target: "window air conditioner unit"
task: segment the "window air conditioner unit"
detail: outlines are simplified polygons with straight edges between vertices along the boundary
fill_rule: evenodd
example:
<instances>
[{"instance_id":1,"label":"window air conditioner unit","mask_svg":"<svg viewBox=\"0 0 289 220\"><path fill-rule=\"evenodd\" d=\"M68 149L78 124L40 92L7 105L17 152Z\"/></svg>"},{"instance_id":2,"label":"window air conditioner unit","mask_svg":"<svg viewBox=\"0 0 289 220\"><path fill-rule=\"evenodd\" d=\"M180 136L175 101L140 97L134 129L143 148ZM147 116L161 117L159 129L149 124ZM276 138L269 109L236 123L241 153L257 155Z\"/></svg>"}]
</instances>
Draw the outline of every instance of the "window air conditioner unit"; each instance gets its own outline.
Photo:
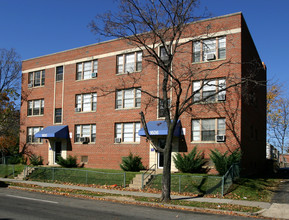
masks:
<instances>
[{"instance_id":1,"label":"window air conditioner unit","mask_svg":"<svg viewBox=\"0 0 289 220\"><path fill-rule=\"evenodd\" d=\"M97 72L93 72L91 76L92 78L96 78L97 76Z\"/></svg>"},{"instance_id":2,"label":"window air conditioner unit","mask_svg":"<svg viewBox=\"0 0 289 220\"><path fill-rule=\"evenodd\" d=\"M216 135L216 141L219 142L225 142L226 136L224 135Z\"/></svg>"},{"instance_id":3,"label":"window air conditioner unit","mask_svg":"<svg viewBox=\"0 0 289 220\"><path fill-rule=\"evenodd\" d=\"M89 137L80 137L80 142L84 143L88 143L89 141Z\"/></svg>"},{"instance_id":4,"label":"window air conditioner unit","mask_svg":"<svg viewBox=\"0 0 289 220\"><path fill-rule=\"evenodd\" d=\"M33 86L32 82L31 84L30 82L28 85L28 88L32 88Z\"/></svg>"},{"instance_id":5,"label":"window air conditioner unit","mask_svg":"<svg viewBox=\"0 0 289 220\"><path fill-rule=\"evenodd\" d=\"M115 143L121 143L121 138L115 138Z\"/></svg>"},{"instance_id":6,"label":"window air conditioner unit","mask_svg":"<svg viewBox=\"0 0 289 220\"><path fill-rule=\"evenodd\" d=\"M215 54L214 53L210 53L206 55L206 59L209 60L215 60Z\"/></svg>"},{"instance_id":7,"label":"window air conditioner unit","mask_svg":"<svg viewBox=\"0 0 289 220\"><path fill-rule=\"evenodd\" d=\"M81 112L81 108L75 108L75 112Z\"/></svg>"},{"instance_id":8,"label":"window air conditioner unit","mask_svg":"<svg viewBox=\"0 0 289 220\"><path fill-rule=\"evenodd\" d=\"M224 94L218 94L218 101L225 101L226 99L226 95Z\"/></svg>"}]
</instances>

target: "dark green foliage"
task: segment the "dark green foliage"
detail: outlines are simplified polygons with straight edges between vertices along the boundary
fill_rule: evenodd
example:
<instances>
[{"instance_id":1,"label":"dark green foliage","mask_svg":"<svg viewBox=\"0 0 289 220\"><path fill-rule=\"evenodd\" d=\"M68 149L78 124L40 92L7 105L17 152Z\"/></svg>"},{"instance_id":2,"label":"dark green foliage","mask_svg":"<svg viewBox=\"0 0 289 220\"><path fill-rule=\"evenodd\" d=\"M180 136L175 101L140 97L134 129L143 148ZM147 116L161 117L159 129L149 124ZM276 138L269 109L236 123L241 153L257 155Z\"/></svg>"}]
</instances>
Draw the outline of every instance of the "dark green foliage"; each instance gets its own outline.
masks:
<instances>
[{"instance_id":1,"label":"dark green foliage","mask_svg":"<svg viewBox=\"0 0 289 220\"><path fill-rule=\"evenodd\" d=\"M232 164L237 163L239 163L241 159L241 153L239 148L229 154L229 151L227 151L223 154L219 151L216 149L211 151L210 157L214 164L216 169L220 175L225 175L227 171L228 171Z\"/></svg>"},{"instance_id":2,"label":"dark green foliage","mask_svg":"<svg viewBox=\"0 0 289 220\"><path fill-rule=\"evenodd\" d=\"M197 148L198 147L194 147L192 151L189 154L185 155L187 154L180 155L182 154L178 153L173 158L176 168L180 171L184 173L202 173L208 171L202 167L205 165L206 165L207 161L204 157L203 153L199 151L198 153Z\"/></svg>"},{"instance_id":3,"label":"dark green foliage","mask_svg":"<svg viewBox=\"0 0 289 220\"><path fill-rule=\"evenodd\" d=\"M29 157L30 164L34 166L43 165L43 160L42 156L38 156L35 154L33 154L30 156Z\"/></svg>"},{"instance_id":4,"label":"dark green foliage","mask_svg":"<svg viewBox=\"0 0 289 220\"><path fill-rule=\"evenodd\" d=\"M17 155L9 156L7 161L9 165L10 164L20 164L23 160L22 155L18 154Z\"/></svg>"},{"instance_id":5,"label":"dark green foliage","mask_svg":"<svg viewBox=\"0 0 289 220\"><path fill-rule=\"evenodd\" d=\"M77 157L75 155L74 157L70 155L67 158L67 159L62 158L61 155L59 158L58 156L58 161L57 163L61 166L67 168L74 168L78 167L77 161Z\"/></svg>"},{"instance_id":6,"label":"dark green foliage","mask_svg":"<svg viewBox=\"0 0 289 220\"><path fill-rule=\"evenodd\" d=\"M131 152L128 157L123 157L122 160L122 164L120 164L121 169L123 169L125 171L131 171L138 172L143 169L144 169L144 167L141 161L142 158L137 155L134 156Z\"/></svg>"}]
</instances>

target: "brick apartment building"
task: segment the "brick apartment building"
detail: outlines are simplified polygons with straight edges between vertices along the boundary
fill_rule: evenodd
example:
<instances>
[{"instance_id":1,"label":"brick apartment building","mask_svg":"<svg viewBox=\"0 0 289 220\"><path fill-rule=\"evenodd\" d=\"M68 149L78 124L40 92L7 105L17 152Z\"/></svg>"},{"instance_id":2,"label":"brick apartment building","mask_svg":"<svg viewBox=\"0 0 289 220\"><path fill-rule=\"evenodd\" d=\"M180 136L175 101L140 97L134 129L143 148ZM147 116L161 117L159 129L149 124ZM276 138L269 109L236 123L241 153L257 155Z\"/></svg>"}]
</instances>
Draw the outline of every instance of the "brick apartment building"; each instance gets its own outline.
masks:
<instances>
[{"instance_id":1,"label":"brick apartment building","mask_svg":"<svg viewBox=\"0 0 289 220\"><path fill-rule=\"evenodd\" d=\"M119 165L123 156L127 156L131 152L142 157L143 164L148 167L155 163L160 170L162 167L162 155L154 150L149 141L147 141L141 128L139 111L144 111L150 132L157 144L164 144L164 136L166 132L161 104L157 100L149 101L149 97L139 90L149 91L158 95L160 77L158 68L154 68L146 64L142 51L121 39L116 39L108 41L47 55L23 61L21 121L20 147L26 146L32 152L43 157L45 164L56 165L58 155L65 158L69 155L77 156L79 163L84 163L86 167L120 169ZM182 115L174 137L173 152L190 152L196 145L209 159L210 149L216 149L222 151L231 150L240 147L242 151L242 167L249 172L260 170L264 165L266 154L266 87L249 83L233 87L212 97L208 101L193 105L191 111ZM184 49L188 53L182 53L174 61L174 65L180 65L184 62L199 70L210 68L209 74L204 75L200 74L192 80L191 91L195 91L202 88L193 98L203 97L214 92L223 86L230 86L230 76L234 75L236 81L251 75L253 80L261 82L266 81L266 68L261 61L241 12L228 15L205 20L190 24L192 32L182 39L190 41ZM202 86L205 81L211 81L210 85ZM171 171L176 171L173 163ZM175 95L171 93L171 100ZM161 49L157 48L159 54Z\"/></svg>"}]
</instances>

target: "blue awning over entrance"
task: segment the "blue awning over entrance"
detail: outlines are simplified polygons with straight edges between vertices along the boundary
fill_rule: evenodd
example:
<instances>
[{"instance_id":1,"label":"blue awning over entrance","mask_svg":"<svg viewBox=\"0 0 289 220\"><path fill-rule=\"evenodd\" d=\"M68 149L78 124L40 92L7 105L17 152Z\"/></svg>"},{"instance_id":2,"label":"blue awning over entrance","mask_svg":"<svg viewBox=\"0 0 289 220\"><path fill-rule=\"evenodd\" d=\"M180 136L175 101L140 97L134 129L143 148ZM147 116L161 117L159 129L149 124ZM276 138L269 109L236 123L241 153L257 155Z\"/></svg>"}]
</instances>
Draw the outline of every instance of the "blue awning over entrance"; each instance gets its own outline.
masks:
<instances>
[{"instance_id":1,"label":"blue awning over entrance","mask_svg":"<svg viewBox=\"0 0 289 220\"><path fill-rule=\"evenodd\" d=\"M66 140L69 136L68 131L68 126L66 125L62 126L49 126L38 132L35 135L36 138L66 138Z\"/></svg>"},{"instance_id":2,"label":"blue awning over entrance","mask_svg":"<svg viewBox=\"0 0 289 220\"><path fill-rule=\"evenodd\" d=\"M153 136L167 135L168 134L168 130L166 121L151 121L147 123L147 126L149 134ZM179 137L180 137L182 133L182 129L180 120L178 120L174 133L174 136ZM143 128L141 128L138 133L140 137L141 136L146 136Z\"/></svg>"}]
</instances>

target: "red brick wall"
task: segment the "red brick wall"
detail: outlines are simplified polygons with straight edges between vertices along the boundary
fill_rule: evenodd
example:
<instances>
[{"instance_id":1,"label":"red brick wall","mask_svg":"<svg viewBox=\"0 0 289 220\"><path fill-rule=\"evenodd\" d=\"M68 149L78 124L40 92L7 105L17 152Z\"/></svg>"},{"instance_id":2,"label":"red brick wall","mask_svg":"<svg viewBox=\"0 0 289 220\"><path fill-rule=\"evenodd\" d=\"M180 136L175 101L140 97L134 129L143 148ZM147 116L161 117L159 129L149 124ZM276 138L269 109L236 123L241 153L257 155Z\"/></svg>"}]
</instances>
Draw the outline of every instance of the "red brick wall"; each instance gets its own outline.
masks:
<instances>
[{"instance_id":1,"label":"red brick wall","mask_svg":"<svg viewBox=\"0 0 289 220\"><path fill-rule=\"evenodd\" d=\"M143 61L143 72L126 75L116 75L116 55L98 59L98 78L80 81L76 81L76 64L66 64L70 61L128 49L132 47L122 40L115 40L106 42L23 61L23 74L22 87L23 93L28 95L27 100L45 98L44 116L27 117L27 103L24 99L21 108L21 127L23 131L20 135L20 145L26 142L26 128L32 126L41 126L45 127L53 125L54 99L56 108L63 108L63 125L68 125L73 136L71 140L72 146L68 154L75 155L80 159L81 154L89 157L87 167L107 168L118 169L122 156L127 156L130 152L135 153L142 157L143 165L149 165L149 143L142 136L139 144L114 144L114 125L118 122L140 122L139 112L144 110L147 122L157 120L157 101L155 100L146 108L150 98L142 93L142 100L141 109L115 110L115 89L134 87L139 86L143 89L157 94L157 69ZM239 96L241 89L232 87L227 93L227 99L225 103L217 103L212 107L204 104L194 105L189 113L184 113L181 117L182 126L186 129L185 142L187 152L191 151L196 144L199 150L203 150L208 159L210 150L216 148L222 151L232 150L240 146L241 140L241 129L248 129L241 127L241 113L246 106L241 104L241 100ZM242 37L241 33L231 34L227 33L227 55L226 60L201 63L197 64L189 64L192 70L197 72L199 68L207 68L214 69L201 74L196 74L191 80L207 78L218 78L232 76L240 78L242 70L241 62L242 58L241 45ZM227 127L225 143L191 143L191 118L220 118L226 116ZM192 24L192 29L185 34L190 37L198 36L208 32L206 26L210 25L209 33L241 28L242 14L231 15ZM74 113L75 103L75 94L97 92L97 112L85 113ZM96 144L74 144L74 130L76 124L96 124ZM27 88L28 73L24 71L33 69L46 69L45 86L31 89ZM174 59L174 68L180 72L183 68L181 64L185 62L192 63L192 44L188 44L183 49L185 53L181 53ZM44 157L44 163L48 163L48 144L44 140L43 144L30 146L32 151ZM64 65L64 82L54 83L55 67L47 68L47 66L56 64ZM227 109L229 111L230 117L234 119L233 129L230 128ZM64 89L64 96L62 97L62 89ZM103 88L107 92L102 92ZM62 107L62 98L64 102ZM222 63L224 64L217 68ZM249 119L254 120L254 117Z\"/></svg>"}]
</instances>

